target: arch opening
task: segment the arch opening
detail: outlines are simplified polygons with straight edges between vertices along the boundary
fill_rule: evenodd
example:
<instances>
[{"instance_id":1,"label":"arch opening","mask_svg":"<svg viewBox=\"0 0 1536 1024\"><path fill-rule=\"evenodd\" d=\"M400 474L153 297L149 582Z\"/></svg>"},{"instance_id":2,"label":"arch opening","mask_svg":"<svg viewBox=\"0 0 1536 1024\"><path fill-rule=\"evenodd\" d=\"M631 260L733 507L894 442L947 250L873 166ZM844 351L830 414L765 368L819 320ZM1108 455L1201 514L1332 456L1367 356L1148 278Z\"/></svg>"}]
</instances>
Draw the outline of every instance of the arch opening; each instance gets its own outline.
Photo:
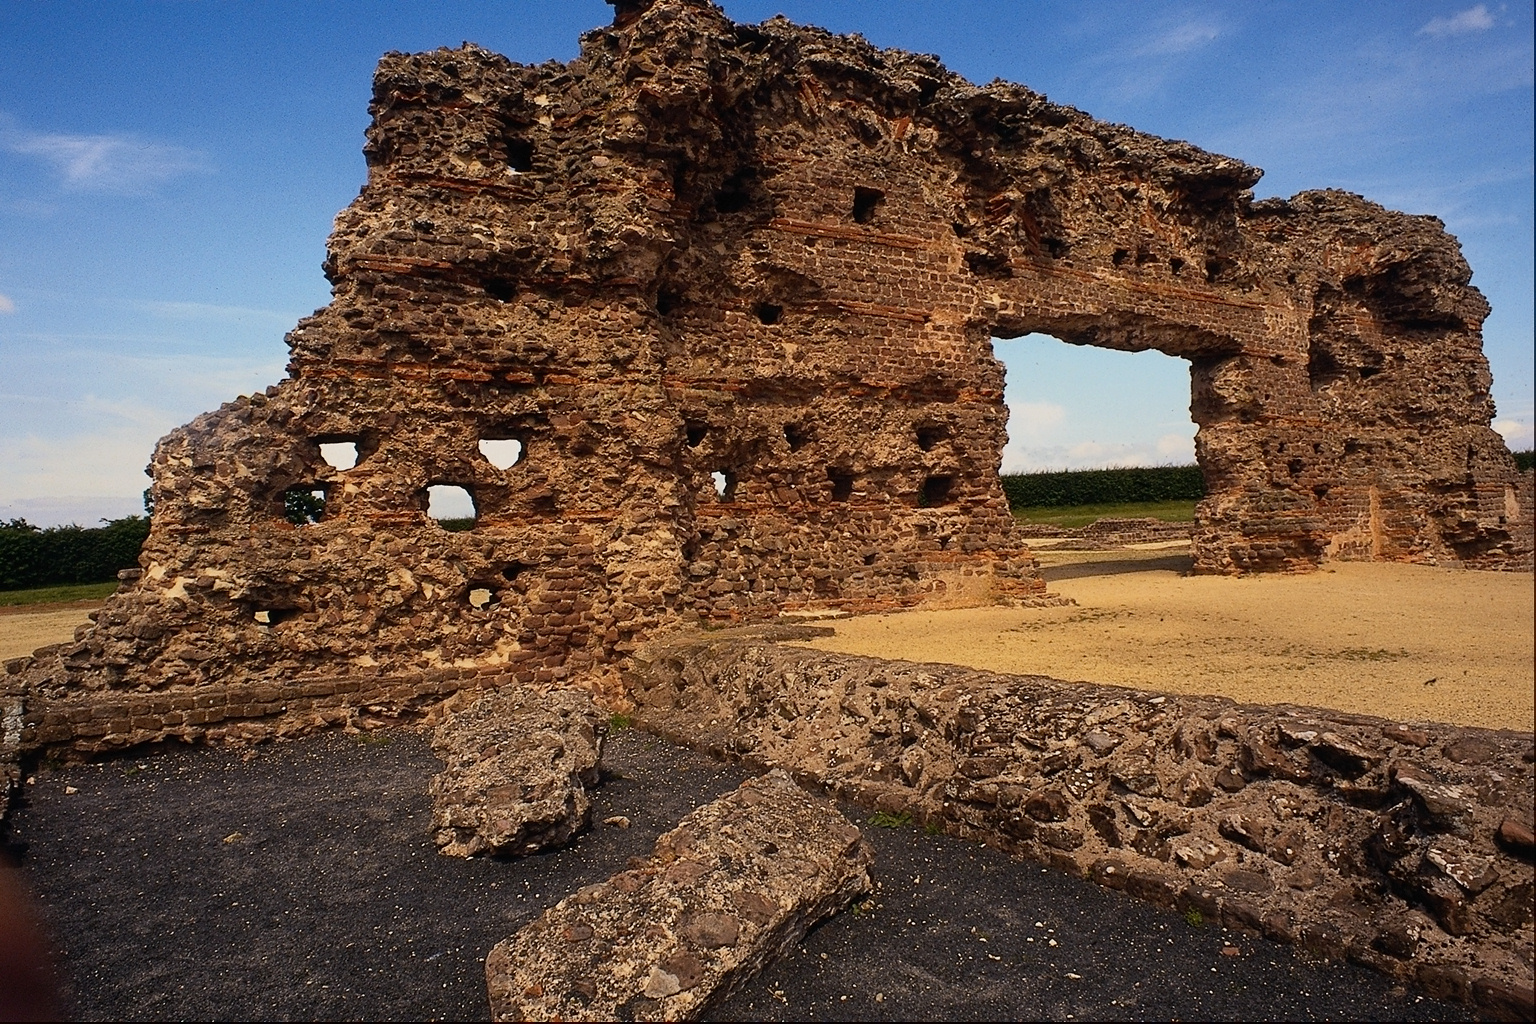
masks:
<instances>
[{"instance_id":1,"label":"arch opening","mask_svg":"<svg viewBox=\"0 0 1536 1024\"><path fill-rule=\"evenodd\" d=\"M1009 409L1008 440L1003 452L1002 473L1194 463L1195 424L1191 418L1191 362L1150 348L1128 351L1068 342L1044 333L1031 333L1012 339L994 338L994 352L1005 366L1005 401Z\"/></svg>"}]
</instances>

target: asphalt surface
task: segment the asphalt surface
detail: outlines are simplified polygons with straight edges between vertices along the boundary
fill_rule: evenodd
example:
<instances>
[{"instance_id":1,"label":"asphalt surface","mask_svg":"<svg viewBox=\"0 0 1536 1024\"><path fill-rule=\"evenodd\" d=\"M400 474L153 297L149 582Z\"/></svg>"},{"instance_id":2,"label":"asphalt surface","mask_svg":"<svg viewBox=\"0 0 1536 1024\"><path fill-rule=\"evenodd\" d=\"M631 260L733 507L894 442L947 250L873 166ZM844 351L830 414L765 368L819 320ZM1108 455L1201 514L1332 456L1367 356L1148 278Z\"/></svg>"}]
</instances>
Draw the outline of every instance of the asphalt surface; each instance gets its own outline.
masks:
<instances>
[{"instance_id":1,"label":"asphalt surface","mask_svg":"<svg viewBox=\"0 0 1536 1024\"><path fill-rule=\"evenodd\" d=\"M85 765L37 766L7 829L7 852L51 932L65 1011L80 1019L484 1019L488 1013L481 963L489 948L563 895L617 872L692 808L738 785L747 774L630 730L611 736L606 763L613 775L596 794L593 821L624 815L631 827L598 825L567 850L519 861L450 859L437 855L429 837L428 780L440 766L421 737L404 731L359 738L331 734L241 751L176 748ZM822 924L789 954L716 1008L716 1019L825 1020L1465 1020L1468 1008L1435 1003L1354 965L1309 960L1301 951L1206 926L1038 865L1015 862L993 850L905 825L880 828L849 807L874 849L877 890L869 901Z\"/></svg>"}]
</instances>

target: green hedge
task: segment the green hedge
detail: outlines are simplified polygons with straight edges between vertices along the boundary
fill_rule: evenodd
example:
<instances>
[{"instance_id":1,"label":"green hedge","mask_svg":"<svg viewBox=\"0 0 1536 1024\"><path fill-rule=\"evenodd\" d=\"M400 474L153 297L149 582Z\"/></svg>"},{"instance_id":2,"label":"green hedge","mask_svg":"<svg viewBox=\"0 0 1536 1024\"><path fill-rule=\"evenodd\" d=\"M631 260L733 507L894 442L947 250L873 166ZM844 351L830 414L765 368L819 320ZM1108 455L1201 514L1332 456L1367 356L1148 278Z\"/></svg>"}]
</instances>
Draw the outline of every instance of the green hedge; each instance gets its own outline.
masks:
<instances>
[{"instance_id":1,"label":"green hedge","mask_svg":"<svg viewBox=\"0 0 1536 1024\"><path fill-rule=\"evenodd\" d=\"M0 591L62 584L89 583L115 580L119 570L136 567L140 549L149 532L149 518L142 516L130 516L97 528L84 528L74 525L40 529L19 518L0 525Z\"/></svg>"},{"instance_id":2,"label":"green hedge","mask_svg":"<svg viewBox=\"0 0 1536 1024\"><path fill-rule=\"evenodd\" d=\"M1198 465L1139 467L1003 475L1001 479L1004 491L1012 508L1051 507L1202 499L1205 495L1203 479Z\"/></svg>"}]
</instances>

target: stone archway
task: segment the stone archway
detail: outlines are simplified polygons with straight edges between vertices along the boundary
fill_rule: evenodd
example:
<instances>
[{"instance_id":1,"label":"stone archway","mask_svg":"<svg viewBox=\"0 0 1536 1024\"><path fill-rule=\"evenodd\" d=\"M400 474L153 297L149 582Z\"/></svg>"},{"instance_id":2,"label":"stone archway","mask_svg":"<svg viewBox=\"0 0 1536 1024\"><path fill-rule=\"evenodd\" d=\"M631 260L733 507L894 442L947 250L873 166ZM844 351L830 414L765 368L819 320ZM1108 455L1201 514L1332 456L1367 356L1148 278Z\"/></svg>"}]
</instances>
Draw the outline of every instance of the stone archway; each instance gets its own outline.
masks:
<instances>
[{"instance_id":1,"label":"stone archway","mask_svg":"<svg viewBox=\"0 0 1536 1024\"><path fill-rule=\"evenodd\" d=\"M324 724L368 706L410 708L464 686L611 678L645 636L677 621L738 622L806 611L894 609L932 602L1042 599L1045 587L997 484L1005 414L991 336L1043 331L1077 344L1166 351L1192 361L1199 456L1209 484L1193 540L1201 572L1303 569L1327 558L1453 559L1490 567L1530 558L1506 517L1514 464L1490 425L1489 377L1478 331L1488 308L1443 226L1334 191L1253 203L1256 167L1095 119L1007 82L977 88L928 58L776 20L737 26L705 0L624 3L614 27L589 33L571 65L521 66L475 46L382 58L374 82L366 187L336 222L325 266L334 301L290 332L289 378L168 434L153 458L155 514L142 566L77 644L41 654L22 670L38 742L124 743ZM439 484L473 495L474 528L450 533L428 518L425 494ZM283 495L296 487L325 493L324 516L299 530L283 517ZM337 469L320 450L343 439L356 445L356 465ZM493 465L480 443L518 440L516 463ZM101 729L93 709L118 700Z\"/></svg>"}]
</instances>

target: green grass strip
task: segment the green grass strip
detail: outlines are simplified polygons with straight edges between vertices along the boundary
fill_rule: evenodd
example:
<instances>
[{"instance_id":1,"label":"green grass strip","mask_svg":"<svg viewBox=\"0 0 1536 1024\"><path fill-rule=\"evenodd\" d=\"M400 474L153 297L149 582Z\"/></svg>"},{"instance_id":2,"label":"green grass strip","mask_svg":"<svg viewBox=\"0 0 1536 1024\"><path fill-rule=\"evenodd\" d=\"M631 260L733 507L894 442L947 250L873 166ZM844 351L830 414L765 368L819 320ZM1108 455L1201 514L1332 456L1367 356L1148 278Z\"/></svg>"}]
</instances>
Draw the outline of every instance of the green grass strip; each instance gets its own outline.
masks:
<instances>
[{"instance_id":1,"label":"green grass strip","mask_svg":"<svg viewBox=\"0 0 1536 1024\"><path fill-rule=\"evenodd\" d=\"M62 585L18 590L0 591L0 607L65 603L86 600L103 600L119 587L116 581L98 583Z\"/></svg>"},{"instance_id":2,"label":"green grass strip","mask_svg":"<svg viewBox=\"0 0 1536 1024\"><path fill-rule=\"evenodd\" d=\"M1014 515L1019 522L1070 528L1085 526L1101 518L1153 518L1170 522L1192 522L1197 501L1192 500L1174 500L1170 501L1123 503L1108 503L1061 507L1038 507L1014 509Z\"/></svg>"}]
</instances>

